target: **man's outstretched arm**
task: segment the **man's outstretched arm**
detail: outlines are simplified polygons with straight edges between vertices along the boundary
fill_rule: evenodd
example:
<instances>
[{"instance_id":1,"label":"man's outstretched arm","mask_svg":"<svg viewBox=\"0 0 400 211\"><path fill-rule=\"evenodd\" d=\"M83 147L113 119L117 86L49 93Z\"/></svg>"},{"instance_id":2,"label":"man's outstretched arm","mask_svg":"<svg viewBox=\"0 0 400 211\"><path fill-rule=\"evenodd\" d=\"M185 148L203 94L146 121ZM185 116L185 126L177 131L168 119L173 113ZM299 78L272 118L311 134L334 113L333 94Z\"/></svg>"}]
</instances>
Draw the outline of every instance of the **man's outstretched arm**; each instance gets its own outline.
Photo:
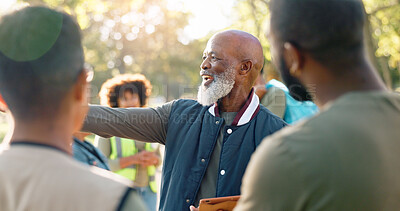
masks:
<instances>
[{"instance_id":1,"label":"man's outstretched arm","mask_svg":"<svg viewBox=\"0 0 400 211\"><path fill-rule=\"evenodd\" d=\"M83 126L82 131L94 133L100 136L107 137L118 136L116 137L128 138L148 142L157 142L163 144L165 144L168 122L168 120L174 101L155 108L111 108L103 106L91 105Z\"/></svg>"}]
</instances>

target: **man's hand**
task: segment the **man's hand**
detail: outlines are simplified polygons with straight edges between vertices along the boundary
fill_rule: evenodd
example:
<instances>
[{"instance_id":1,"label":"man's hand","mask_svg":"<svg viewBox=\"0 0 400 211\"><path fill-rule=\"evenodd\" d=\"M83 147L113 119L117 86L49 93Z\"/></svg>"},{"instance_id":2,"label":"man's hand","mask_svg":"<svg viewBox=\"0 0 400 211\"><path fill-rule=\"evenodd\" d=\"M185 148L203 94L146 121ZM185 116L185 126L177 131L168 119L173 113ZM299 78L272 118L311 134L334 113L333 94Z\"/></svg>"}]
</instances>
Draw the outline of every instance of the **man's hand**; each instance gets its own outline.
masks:
<instances>
[{"instance_id":1,"label":"man's hand","mask_svg":"<svg viewBox=\"0 0 400 211\"><path fill-rule=\"evenodd\" d=\"M197 208L192 205L191 207L190 205L190 211L199 211L199 208Z\"/></svg>"},{"instance_id":2,"label":"man's hand","mask_svg":"<svg viewBox=\"0 0 400 211\"><path fill-rule=\"evenodd\" d=\"M142 151L132 156L124 157L120 158L120 166L121 168L125 168L132 165L142 165L143 167L147 167L153 165L158 165L160 160L159 156L157 156L154 152Z\"/></svg>"},{"instance_id":3,"label":"man's hand","mask_svg":"<svg viewBox=\"0 0 400 211\"><path fill-rule=\"evenodd\" d=\"M153 165L157 165L159 163L160 159L154 152L143 151L137 154L140 162L139 164L145 167L147 167Z\"/></svg>"}]
</instances>

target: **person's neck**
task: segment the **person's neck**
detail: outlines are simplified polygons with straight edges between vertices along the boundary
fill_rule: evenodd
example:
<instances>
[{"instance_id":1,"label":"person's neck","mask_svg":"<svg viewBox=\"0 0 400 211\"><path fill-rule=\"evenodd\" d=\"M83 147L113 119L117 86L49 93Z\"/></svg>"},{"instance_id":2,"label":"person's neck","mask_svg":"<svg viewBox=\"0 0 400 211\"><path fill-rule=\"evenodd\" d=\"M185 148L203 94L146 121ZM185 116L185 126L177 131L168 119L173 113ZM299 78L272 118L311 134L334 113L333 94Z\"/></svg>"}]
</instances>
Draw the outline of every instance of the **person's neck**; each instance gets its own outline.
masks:
<instances>
[{"instance_id":1,"label":"person's neck","mask_svg":"<svg viewBox=\"0 0 400 211\"><path fill-rule=\"evenodd\" d=\"M368 64L364 64L350 71L344 71L349 73L338 76L330 81L321 83L316 85L314 102L321 108L345 94L352 92L380 91L387 90L385 86L376 73L373 67Z\"/></svg>"},{"instance_id":2,"label":"person's neck","mask_svg":"<svg viewBox=\"0 0 400 211\"><path fill-rule=\"evenodd\" d=\"M60 120L54 121L37 120L37 121L26 122L15 120L15 124L12 136L10 142L26 142L37 143L51 146L57 148L70 154L72 154L72 149L71 147L73 139L72 138L72 127L66 123L67 121Z\"/></svg>"},{"instance_id":3,"label":"person's neck","mask_svg":"<svg viewBox=\"0 0 400 211\"><path fill-rule=\"evenodd\" d=\"M86 141L85 140L85 138L86 136L82 134L73 134L74 137L78 140L82 142Z\"/></svg>"},{"instance_id":4,"label":"person's neck","mask_svg":"<svg viewBox=\"0 0 400 211\"><path fill-rule=\"evenodd\" d=\"M219 108L221 112L239 112L245 103L246 102L251 90L251 86L250 88L238 88L234 87L230 93L226 96L221 99L220 103Z\"/></svg>"}]
</instances>

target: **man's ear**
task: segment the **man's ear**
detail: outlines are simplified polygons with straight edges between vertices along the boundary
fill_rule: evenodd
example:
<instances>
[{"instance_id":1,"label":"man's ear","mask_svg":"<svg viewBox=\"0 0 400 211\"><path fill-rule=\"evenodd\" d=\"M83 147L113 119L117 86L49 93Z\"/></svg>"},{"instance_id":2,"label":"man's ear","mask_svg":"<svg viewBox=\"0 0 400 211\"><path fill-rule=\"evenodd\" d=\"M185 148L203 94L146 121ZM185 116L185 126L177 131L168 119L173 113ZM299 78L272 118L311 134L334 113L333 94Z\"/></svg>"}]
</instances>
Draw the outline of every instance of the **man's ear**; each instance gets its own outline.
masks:
<instances>
[{"instance_id":1,"label":"man's ear","mask_svg":"<svg viewBox=\"0 0 400 211\"><path fill-rule=\"evenodd\" d=\"M250 60L246 60L242 62L241 61L241 65L240 74L243 75L247 74L253 67L253 62Z\"/></svg>"},{"instance_id":2,"label":"man's ear","mask_svg":"<svg viewBox=\"0 0 400 211\"><path fill-rule=\"evenodd\" d=\"M86 78L87 76L86 71L82 71L79 75L74 87L74 99L78 101L83 102L84 99L82 99L86 96L85 94L87 85Z\"/></svg>"},{"instance_id":3,"label":"man's ear","mask_svg":"<svg viewBox=\"0 0 400 211\"><path fill-rule=\"evenodd\" d=\"M286 65L290 71L290 74L294 77L298 78L300 77L302 72L301 71L303 67L304 63L303 58L300 51L292 44L288 42L284 43L284 50L283 54Z\"/></svg>"},{"instance_id":4,"label":"man's ear","mask_svg":"<svg viewBox=\"0 0 400 211\"><path fill-rule=\"evenodd\" d=\"M3 98L2 97L1 93L0 96L0 112L5 112L5 111L7 108L7 106Z\"/></svg>"}]
</instances>

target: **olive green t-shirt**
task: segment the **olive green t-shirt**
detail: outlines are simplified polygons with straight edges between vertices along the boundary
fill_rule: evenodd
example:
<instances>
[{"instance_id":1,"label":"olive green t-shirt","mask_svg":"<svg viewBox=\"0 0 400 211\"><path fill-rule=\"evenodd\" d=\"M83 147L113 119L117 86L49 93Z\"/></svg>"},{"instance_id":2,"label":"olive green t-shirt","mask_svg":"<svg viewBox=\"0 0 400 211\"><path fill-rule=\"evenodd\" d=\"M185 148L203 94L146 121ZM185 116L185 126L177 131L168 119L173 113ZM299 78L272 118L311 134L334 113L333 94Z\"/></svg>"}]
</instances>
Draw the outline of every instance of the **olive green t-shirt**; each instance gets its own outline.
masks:
<instances>
[{"instance_id":1,"label":"olive green t-shirt","mask_svg":"<svg viewBox=\"0 0 400 211\"><path fill-rule=\"evenodd\" d=\"M399 210L400 204L400 95L386 92L353 92L343 96L324 109L321 113L307 121L280 131L264 140L253 155L243 178L242 189L242 196L235 210L243 211L308 210Z\"/></svg>"}]
</instances>

